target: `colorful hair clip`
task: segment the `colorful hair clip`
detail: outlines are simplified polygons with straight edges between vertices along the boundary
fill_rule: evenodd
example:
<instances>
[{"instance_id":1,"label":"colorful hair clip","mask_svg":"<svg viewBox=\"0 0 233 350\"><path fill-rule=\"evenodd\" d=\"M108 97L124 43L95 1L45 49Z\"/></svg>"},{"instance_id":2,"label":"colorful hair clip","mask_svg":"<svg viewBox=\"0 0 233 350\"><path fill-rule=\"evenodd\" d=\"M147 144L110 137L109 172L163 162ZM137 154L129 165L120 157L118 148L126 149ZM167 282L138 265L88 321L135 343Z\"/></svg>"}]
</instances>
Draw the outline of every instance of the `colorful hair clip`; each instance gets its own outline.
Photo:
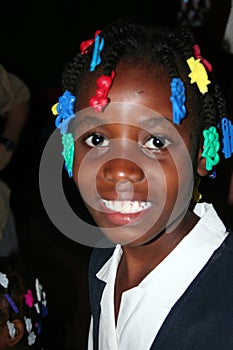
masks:
<instances>
[{"instance_id":1,"label":"colorful hair clip","mask_svg":"<svg viewBox=\"0 0 233 350\"><path fill-rule=\"evenodd\" d=\"M16 334L16 329L14 323L8 320L6 323L7 323L7 326L9 334L11 338L14 338Z\"/></svg>"},{"instance_id":2,"label":"colorful hair clip","mask_svg":"<svg viewBox=\"0 0 233 350\"><path fill-rule=\"evenodd\" d=\"M27 305L28 305L31 309L34 303L34 299L32 293L31 289L30 291L29 289L25 295L25 301Z\"/></svg>"},{"instance_id":3,"label":"colorful hair clip","mask_svg":"<svg viewBox=\"0 0 233 350\"><path fill-rule=\"evenodd\" d=\"M210 73L212 70L212 65L205 59L201 56L200 52L200 48L196 43L193 47L194 51L194 55L195 59L200 59L201 62Z\"/></svg>"},{"instance_id":4,"label":"colorful hair clip","mask_svg":"<svg viewBox=\"0 0 233 350\"><path fill-rule=\"evenodd\" d=\"M42 291L43 289L41 284L40 283L38 278L36 278L35 283L36 293L38 301L41 301L42 299Z\"/></svg>"},{"instance_id":5,"label":"colorful hair clip","mask_svg":"<svg viewBox=\"0 0 233 350\"><path fill-rule=\"evenodd\" d=\"M68 172L69 177L72 177L72 173L74 154L74 139L72 133L62 134L62 140L63 148L62 155L64 159L65 163L65 167Z\"/></svg>"},{"instance_id":6,"label":"colorful hair clip","mask_svg":"<svg viewBox=\"0 0 233 350\"><path fill-rule=\"evenodd\" d=\"M173 122L176 124L180 124L181 120L185 117L186 113L185 101L186 101L185 91L185 87L183 81L179 78L173 78L171 82L171 92L172 94L170 98L172 104Z\"/></svg>"},{"instance_id":7,"label":"colorful hair clip","mask_svg":"<svg viewBox=\"0 0 233 350\"><path fill-rule=\"evenodd\" d=\"M17 306L13 300L8 293L5 293L4 296L10 305L13 310L16 314L19 313L19 310Z\"/></svg>"},{"instance_id":8,"label":"colorful hair clip","mask_svg":"<svg viewBox=\"0 0 233 350\"><path fill-rule=\"evenodd\" d=\"M28 345L30 346L34 344L36 339L36 335L35 334L32 330L32 323L31 319L24 316L24 320L26 329L29 335L28 336Z\"/></svg>"},{"instance_id":9,"label":"colorful hair clip","mask_svg":"<svg viewBox=\"0 0 233 350\"><path fill-rule=\"evenodd\" d=\"M98 35L95 37L93 53L92 56L92 58L90 66L90 71L94 71L96 66L100 64L101 62L101 56L100 56L102 49L103 51L104 43L104 38L100 38L100 35Z\"/></svg>"},{"instance_id":10,"label":"colorful hair clip","mask_svg":"<svg viewBox=\"0 0 233 350\"><path fill-rule=\"evenodd\" d=\"M202 153L202 156L206 158L206 168L208 171L212 170L213 166L217 165L220 159L218 152L220 148L219 136L215 127L211 126L208 130L204 130L203 132L204 140L204 146L203 144L204 149Z\"/></svg>"},{"instance_id":11,"label":"colorful hair clip","mask_svg":"<svg viewBox=\"0 0 233 350\"><path fill-rule=\"evenodd\" d=\"M28 345L30 346L34 344L36 340L36 336L34 332L33 331L29 333L28 338Z\"/></svg>"},{"instance_id":12,"label":"colorful hair clip","mask_svg":"<svg viewBox=\"0 0 233 350\"><path fill-rule=\"evenodd\" d=\"M192 57L187 60L187 62L189 67L191 71L191 73L187 76L189 76L191 80L190 82L191 84L196 83L199 89L202 94L206 93L208 90L207 85L210 84L210 80L209 82L208 77L206 70L204 66L200 61L200 59L196 59L195 61L194 57Z\"/></svg>"},{"instance_id":13,"label":"colorful hair clip","mask_svg":"<svg viewBox=\"0 0 233 350\"><path fill-rule=\"evenodd\" d=\"M54 115L58 115L55 121L55 126L61 130L63 147L62 155L65 161L65 166L68 171L69 176L72 177L72 169L74 153L74 141L73 137L71 133L66 134L70 120L75 117L74 109L74 105L77 98L71 94L67 89L59 99L59 102L52 107L52 111ZM40 295L39 290L38 281L36 281L36 289L38 294ZM39 302L41 300L38 298Z\"/></svg>"},{"instance_id":14,"label":"colorful hair clip","mask_svg":"<svg viewBox=\"0 0 233 350\"><path fill-rule=\"evenodd\" d=\"M104 75L100 76L97 80L97 83L96 96L93 96L90 100L90 106L95 108L96 111L101 112L105 106L109 101L109 100L107 97L109 90L112 84L113 80L115 76L115 71L111 71L111 76Z\"/></svg>"},{"instance_id":15,"label":"colorful hair clip","mask_svg":"<svg viewBox=\"0 0 233 350\"><path fill-rule=\"evenodd\" d=\"M55 121L55 126L60 129L62 134L66 133L68 128L68 125L71 119L75 118L74 108L76 97L71 94L67 89L59 99L59 102L52 107L52 111L54 115L58 115L58 116Z\"/></svg>"},{"instance_id":16,"label":"colorful hair clip","mask_svg":"<svg viewBox=\"0 0 233 350\"><path fill-rule=\"evenodd\" d=\"M216 178L217 174L216 175L216 170L213 170L209 175L210 178L212 179Z\"/></svg>"},{"instance_id":17,"label":"colorful hair clip","mask_svg":"<svg viewBox=\"0 0 233 350\"><path fill-rule=\"evenodd\" d=\"M38 303L35 303L34 306L38 314L40 314L40 310L39 305Z\"/></svg>"},{"instance_id":18,"label":"colorful hair clip","mask_svg":"<svg viewBox=\"0 0 233 350\"><path fill-rule=\"evenodd\" d=\"M31 319L26 317L27 316L24 316L24 320L27 332L28 332L29 334L32 329L32 323Z\"/></svg>"},{"instance_id":19,"label":"colorful hair clip","mask_svg":"<svg viewBox=\"0 0 233 350\"><path fill-rule=\"evenodd\" d=\"M42 296L43 300L41 301L42 305L46 306L47 305L46 294L43 290Z\"/></svg>"},{"instance_id":20,"label":"colorful hair clip","mask_svg":"<svg viewBox=\"0 0 233 350\"><path fill-rule=\"evenodd\" d=\"M41 317L43 317L47 316L48 312L48 308L44 305L42 307L41 313Z\"/></svg>"},{"instance_id":21,"label":"colorful hair clip","mask_svg":"<svg viewBox=\"0 0 233 350\"><path fill-rule=\"evenodd\" d=\"M41 322L37 321L35 323L36 330L37 328L37 333L40 334L41 334L42 327Z\"/></svg>"},{"instance_id":22,"label":"colorful hair clip","mask_svg":"<svg viewBox=\"0 0 233 350\"><path fill-rule=\"evenodd\" d=\"M226 158L230 158L232 153L233 153L233 126L231 122L231 121L224 117L221 122L222 132L223 139L222 140L223 144L223 148L222 152L224 153L224 157Z\"/></svg>"},{"instance_id":23,"label":"colorful hair clip","mask_svg":"<svg viewBox=\"0 0 233 350\"><path fill-rule=\"evenodd\" d=\"M101 30L97 30L94 35L94 39L90 39L85 41L82 41L80 44L80 50L82 55L87 53L88 52L88 48L94 43L96 36L100 34L101 32Z\"/></svg>"},{"instance_id":24,"label":"colorful hair clip","mask_svg":"<svg viewBox=\"0 0 233 350\"><path fill-rule=\"evenodd\" d=\"M8 288L8 285L9 281L6 275L7 274L4 274L0 272L0 285L5 288Z\"/></svg>"}]
</instances>

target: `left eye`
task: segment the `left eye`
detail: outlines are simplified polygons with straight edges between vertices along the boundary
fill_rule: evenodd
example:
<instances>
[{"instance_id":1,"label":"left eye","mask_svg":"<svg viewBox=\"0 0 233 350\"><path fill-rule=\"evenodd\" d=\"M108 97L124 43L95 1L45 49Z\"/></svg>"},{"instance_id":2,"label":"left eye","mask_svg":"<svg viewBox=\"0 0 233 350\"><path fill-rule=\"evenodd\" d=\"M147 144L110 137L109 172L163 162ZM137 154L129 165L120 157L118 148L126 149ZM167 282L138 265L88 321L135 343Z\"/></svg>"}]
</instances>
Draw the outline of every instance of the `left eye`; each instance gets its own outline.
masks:
<instances>
[{"instance_id":1,"label":"left eye","mask_svg":"<svg viewBox=\"0 0 233 350\"><path fill-rule=\"evenodd\" d=\"M162 149L167 147L172 143L169 140L163 137L158 137L154 136L152 137L144 143L143 147L153 150L157 150Z\"/></svg>"},{"instance_id":2,"label":"left eye","mask_svg":"<svg viewBox=\"0 0 233 350\"><path fill-rule=\"evenodd\" d=\"M88 146L93 147L104 147L108 146L109 142L108 138L107 140L103 135L96 133L95 134L89 135L89 136L85 138L85 142Z\"/></svg>"}]
</instances>

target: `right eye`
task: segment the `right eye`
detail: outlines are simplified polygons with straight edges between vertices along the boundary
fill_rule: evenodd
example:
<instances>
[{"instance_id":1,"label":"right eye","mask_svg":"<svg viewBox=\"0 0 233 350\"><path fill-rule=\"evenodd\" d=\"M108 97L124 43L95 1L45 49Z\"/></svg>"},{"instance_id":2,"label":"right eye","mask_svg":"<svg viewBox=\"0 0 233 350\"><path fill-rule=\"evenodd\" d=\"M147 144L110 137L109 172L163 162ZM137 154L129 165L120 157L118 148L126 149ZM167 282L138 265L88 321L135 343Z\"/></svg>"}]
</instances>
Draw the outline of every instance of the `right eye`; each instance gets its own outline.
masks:
<instances>
[{"instance_id":1,"label":"right eye","mask_svg":"<svg viewBox=\"0 0 233 350\"><path fill-rule=\"evenodd\" d=\"M109 145L109 140L105 138L102 134L94 133L90 135L88 135L85 139L85 143L90 147L105 147Z\"/></svg>"}]
</instances>

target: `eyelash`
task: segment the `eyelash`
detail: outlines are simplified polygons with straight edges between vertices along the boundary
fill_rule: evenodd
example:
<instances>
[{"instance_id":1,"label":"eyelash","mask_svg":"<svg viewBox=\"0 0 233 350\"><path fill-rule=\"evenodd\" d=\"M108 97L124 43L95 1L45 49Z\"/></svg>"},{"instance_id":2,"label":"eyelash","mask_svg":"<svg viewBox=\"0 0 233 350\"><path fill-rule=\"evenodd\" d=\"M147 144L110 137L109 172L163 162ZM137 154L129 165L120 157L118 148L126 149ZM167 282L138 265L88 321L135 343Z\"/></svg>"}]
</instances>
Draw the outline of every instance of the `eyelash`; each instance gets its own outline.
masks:
<instances>
[{"instance_id":1,"label":"eyelash","mask_svg":"<svg viewBox=\"0 0 233 350\"><path fill-rule=\"evenodd\" d=\"M143 144L143 148L146 148L153 151L159 151L168 147L171 143L171 141L167 138L162 136L158 137L157 137L153 135ZM92 148L99 147L106 147L109 145L110 141L105 136L100 133L91 133L93 134L88 134L84 139L84 143L85 141L86 145ZM94 139L95 137L95 141L99 144L93 144ZM150 142L152 144L148 145L146 145ZM157 142L157 145L154 144L154 142Z\"/></svg>"},{"instance_id":2,"label":"eyelash","mask_svg":"<svg viewBox=\"0 0 233 350\"><path fill-rule=\"evenodd\" d=\"M167 137L161 136L156 136L152 135L143 145L143 147L148 149L151 150L159 151L159 150L167 148L171 143L171 142ZM149 145L146 146L147 142L148 144L149 142L153 143L153 144L149 146ZM154 142L157 142L157 145L154 144Z\"/></svg>"}]
</instances>

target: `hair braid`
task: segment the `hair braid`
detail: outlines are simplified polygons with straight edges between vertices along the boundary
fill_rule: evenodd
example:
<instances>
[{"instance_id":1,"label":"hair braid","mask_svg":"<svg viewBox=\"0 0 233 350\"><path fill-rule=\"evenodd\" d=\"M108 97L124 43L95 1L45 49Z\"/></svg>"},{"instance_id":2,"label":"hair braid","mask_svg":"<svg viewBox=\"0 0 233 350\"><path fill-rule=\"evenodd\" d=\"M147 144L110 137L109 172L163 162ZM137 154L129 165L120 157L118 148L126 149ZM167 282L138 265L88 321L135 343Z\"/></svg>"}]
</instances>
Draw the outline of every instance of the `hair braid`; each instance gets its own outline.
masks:
<instances>
[{"instance_id":1,"label":"hair braid","mask_svg":"<svg viewBox=\"0 0 233 350\"><path fill-rule=\"evenodd\" d=\"M195 38L189 27L170 28L167 26L161 26L155 27L136 24L129 24L121 22L116 22L113 26L108 29L104 29L100 34L104 39L105 43L101 55L102 61L100 65L96 67L96 74L100 74L110 75L112 70L115 70L119 62L142 65L144 67L149 69L153 75L153 65L160 69L171 78L176 77L182 79L186 87L188 112L192 110L196 132L199 137L202 133L203 128L207 128L212 125L218 126L221 117L226 115L225 108L224 98L219 87L215 85L215 78L213 74L208 72L208 76L211 82L208 86L208 91L203 95L199 90L197 84L190 84L190 69L186 60L194 56L194 50ZM93 50L93 45L89 47L87 54L81 55L80 53L66 66L63 74L62 83L63 88L68 90L78 98L80 86L84 84L88 73Z\"/></svg>"}]
</instances>

